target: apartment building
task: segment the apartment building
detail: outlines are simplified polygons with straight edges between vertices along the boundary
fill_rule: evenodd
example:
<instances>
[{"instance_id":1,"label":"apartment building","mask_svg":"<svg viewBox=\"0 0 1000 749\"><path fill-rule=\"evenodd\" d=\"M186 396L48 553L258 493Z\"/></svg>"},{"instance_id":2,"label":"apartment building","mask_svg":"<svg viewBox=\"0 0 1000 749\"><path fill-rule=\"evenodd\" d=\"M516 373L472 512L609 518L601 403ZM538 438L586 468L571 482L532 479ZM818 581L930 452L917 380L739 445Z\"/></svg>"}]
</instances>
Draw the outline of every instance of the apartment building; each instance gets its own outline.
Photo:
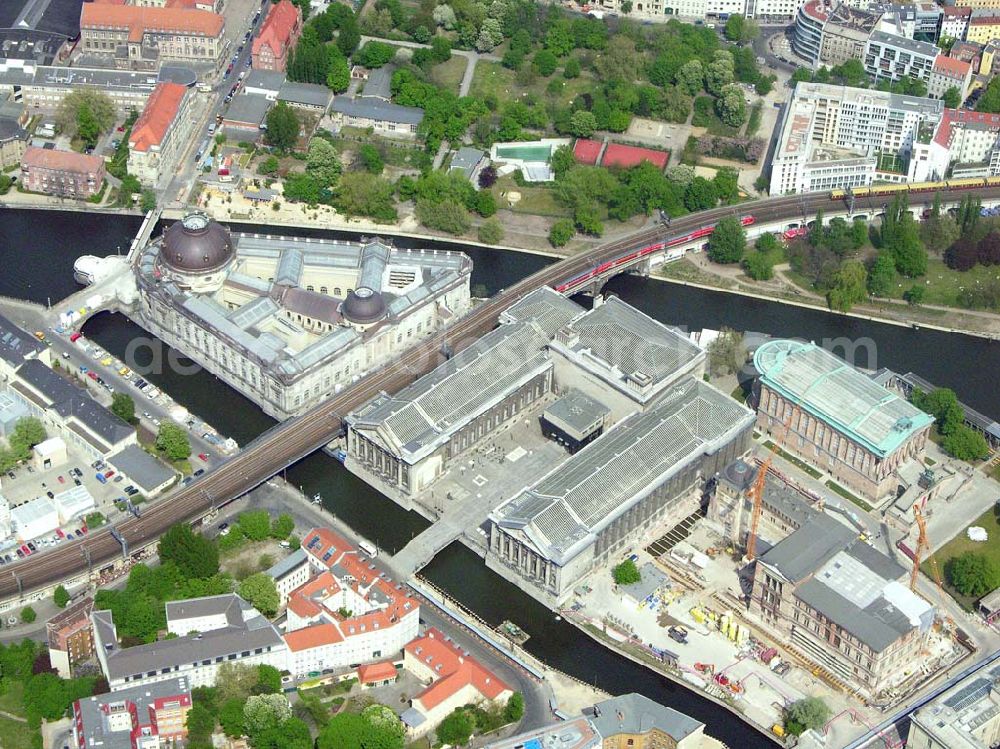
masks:
<instances>
[{"instance_id":1,"label":"apartment building","mask_svg":"<svg viewBox=\"0 0 1000 749\"><path fill-rule=\"evenodd\" d=\"M757 428L803 460L829 472L837 482L874 504L894 494L899 483L895 473L903 466L922 457L933 418L896 394L890 393L870 378L830 352L814 344L781 339L765 342L754 354L754 364L759 376L753 387L757 408Z\"/></svg>"},{"instance_id":2,"label":"apartment building","mask_svg":"<svg viewBox=\"0 0 1000 749\"><path fill-rule=\"evenodd\" d=\"M771 168L771 195L847 188L871 184L877 178L883 181L924 181L943 174L939 158L931 158L931 139L944 108L940 100L898 95L879 91L813 83L798 83L780 124L780 133ZM889 171L880 160L882 154L898 157L897 167Z\"/></svg>"},{"instance_id":3,"label":"apartment building","mask_svg":"<svg viewBox=\"0 0 1000 749\"><path fill-rule=\"evenodd\" d=\"M966 177L1000 175L1000 115L961 109L946 109L934 136L933 145L936 159L953 165L955 171Z\"/></svg>"},{"instance_id":4,"label":"apartment building","mask_svg":"<svg viewBox=\"0 0 1000 749\"><path fill-rule=\"evenodd\" d=\"M992 6L990 7L973 9L969 19L965 40L971 42L985 44L996 39L1000 39L1000 10Z\"/></svg>"},{"instance_id":5,"label":"apartment building","mask_svg":"<svg viewBox=\"0 0 1000 749\"><path fill-rule=\"evenodd\" d=\"M285 71L290 53L301 35L303 23L301 9L289 0L282 0L272 5L258 35L252 42L252 67L256 70Z\"/></svg>"},{"instance_id":6,"label":"apartment building","mask_svg":"<svg viewBox=\"0 0 1000 749\"><path fill-rule=\"evenodd\" d=\"M863 10L840 3L830 11L823 25L819 56L819 62L829 67L837 66L851 59L862 59L871 35L877 27L882 14L878 11Z\"/></svg>"},{"instance_id":7,"label":"apartment building","mask_svg":"<svg viewBox=\"0 0 1000 749\"><path fill-rule=\"evenodd\" d=\"M289 594L285 640L288 650L288 669L293 675L302 676L312 672L381 660L393 656L419 634L419 603L408 595L402 585L385 580L367 557L349 545L347 541L329 529L315 528L306 533L301 547L315 576Z\"/></svg>"},{"instance_id":8,"label":"apartment building","mask_svg":"<svg viewBox=\"0 0 1000 749\"><path fill-rule=\"evenodd\" d=\"M77 199L87 199L98 193L104 181L105 175L104 159L99 156L31 146L26 149L20 163L21 171L21 184L29 191Z\"/></svg>"},{"instance_id":9,"label":"apartment building","mask_svg":"<svg viewBox=\"0 0 1000 749\"><path fill-rule=\"evenodd\" d=\"M288 649L278 630L251 605L234 593L166 603L167 630L173 637L149 644L127 648L121 647L111 611L96 611L91 614L98 662L113 692L184 678L191 687L214 686L219 668L223 663L243 664L253 666L264 664L283 670L287 667Z\"/></svg>"},{"instance_id":10,"label":"apartment building","mask_svg":"<svg viewBox=\"0 0 1000 749\"><path fill-rule=\"evenodd\" d=\"M94 603L93 598L88 596L58 613L46 623L46 631L50 662L61 678L70 679L73 675L73 666L87 660L95 654L94 646L93 629L90 618Z\"/></svg>"},{"instance_id":11,"label":"apartment building","mask_svg":"<svg viewBox=\"0 0 1000 749\"><path fill-rule=\"evenodd\" d=\"M225 49L223 36L224 18L217 13L190 8L166 7L143 7L94 3L83 3L80 22L80 51L108 60L110 66L126 69L156 70L162 62L209 63L218 66Z\"/></svg>"},{"instance_id":12,"label":"apartment building","mask_svg":"<svg viewBox=\"0 0 1000 749\"><path fill-rule=\"evenodd\" d=\"M972 8L966 5L962 7L954 7L946 6L941 8L940 24L938 38L948 38L961 41L965 40L968 27L972 12Z\"/></svg>"},{"instance_id":13,"label":"apartment building","mask_svg":"<svg viewBox=\"0 0 1000 749\"><path fill-rule=\"evenodd\" d=\"M972 67L970 63L939 54L936 58L927 81L928 94L933 97L942 98L949 89L954 88L959 92L960 101L964 101L967 94L972 77Z\"/></svg>"},{"instance_id":14,"label":"apartment building","mask_svg":"<svg viewBox=\"0 0 1000 749\"><path fill-rule=\"evenodd\" d=\"M128 142L128 171L146 187L155 187L163 175L172 173L183 150L189 146L194 119L192 109L195 96L194 90L177 83L159 83L154 90L140 116L133 125Z\"/></svg>"},{"instance_id":15,"label":"apartment building","mask_svg":"<svg viewBox=\"0 0 1000 749\"><path fill-rule=\"evenodd\" d=\"M857 688L871 699L917 674L924 658L921 654L934 621L934 608L899 581L907 572L901 565L859 539L857 530L825 514L818 514L758 558L754 575L750 612L779 640L843 682Z\"/></svg>"},{"instance_id":16,"label":"apartment building","mask_svg":"<svg viewBox=\"0 0 1000 749\"><path fill-rule=\"evenodd\" d=\"M189 682L183 678L175 678L158 683L81 699L73 702L72 743L78 749L97 747L104 749L170 749L179 745L188 736L187 717L193 703Z\"/></svg>"},{"instance_id":17,"label":"apartment building","mask_svg":"<svg viewBox=\"0 0 1000 749\"><path fill-rule=\"evenodd\" d=\"M870 34L864 52L864 66L867 73L877 81L885 80L896 81L911 78L927 82L935 61L940 55L940 51L934 44L919 41L900 35L875 30Z\"/></svg>"}]
</instances>

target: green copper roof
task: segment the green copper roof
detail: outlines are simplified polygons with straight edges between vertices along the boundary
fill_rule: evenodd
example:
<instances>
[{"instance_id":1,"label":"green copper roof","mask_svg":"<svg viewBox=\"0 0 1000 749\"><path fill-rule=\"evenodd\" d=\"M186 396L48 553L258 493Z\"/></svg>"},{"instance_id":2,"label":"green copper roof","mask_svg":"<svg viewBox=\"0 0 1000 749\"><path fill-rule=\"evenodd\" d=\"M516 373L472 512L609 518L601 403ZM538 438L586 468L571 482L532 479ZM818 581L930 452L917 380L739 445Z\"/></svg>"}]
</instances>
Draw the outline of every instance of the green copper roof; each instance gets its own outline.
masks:
<instances>
[{"instance_id":1,"label":"green copper roof","mask_svg":"<svg viewBox=\"0 0 1000 749\"><path fill-rule=\"evenodd\" d=\"M903 398L887 390L828 351L814 344L778 339L762 344L754 354L754 363L763 384L833 427L881 458L888 456L914 434L933 422L933 418L915 407Z\"/></svg>"}]
</instances>

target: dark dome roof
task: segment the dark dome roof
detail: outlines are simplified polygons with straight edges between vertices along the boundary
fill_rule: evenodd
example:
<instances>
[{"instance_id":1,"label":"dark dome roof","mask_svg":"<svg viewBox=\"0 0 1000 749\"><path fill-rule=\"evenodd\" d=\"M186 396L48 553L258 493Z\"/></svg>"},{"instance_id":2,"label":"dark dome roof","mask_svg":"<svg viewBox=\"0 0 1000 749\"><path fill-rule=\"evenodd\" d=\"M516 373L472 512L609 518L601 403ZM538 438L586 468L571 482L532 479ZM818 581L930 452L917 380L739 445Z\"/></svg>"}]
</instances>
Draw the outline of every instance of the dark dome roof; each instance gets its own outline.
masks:
<instances>
[{"instance_id":1,"label":"dark dome roof","mask_svg":"<svg viewBox=\"0 0 1000 749\"><path fill-rule=\"evenodd\" d=\"M341 307L341 314L350 321L362 324L373 323L386 316L386 306L381 294L367 287L361 287L348 294Z\"/></svg>"},{"instance_id":2,"label":"dark dome roof","mask_svg":"<svg viewBox=\"0 0 1000 749\"><path fill-rule=\"evenodd\" d=\"M203 214L195 213L188 215L168 227L163 234L160 255L168 267L180 272L206 272L216 270L227 264L235 253L229 231Z\"/></svg>"}]
</instances>

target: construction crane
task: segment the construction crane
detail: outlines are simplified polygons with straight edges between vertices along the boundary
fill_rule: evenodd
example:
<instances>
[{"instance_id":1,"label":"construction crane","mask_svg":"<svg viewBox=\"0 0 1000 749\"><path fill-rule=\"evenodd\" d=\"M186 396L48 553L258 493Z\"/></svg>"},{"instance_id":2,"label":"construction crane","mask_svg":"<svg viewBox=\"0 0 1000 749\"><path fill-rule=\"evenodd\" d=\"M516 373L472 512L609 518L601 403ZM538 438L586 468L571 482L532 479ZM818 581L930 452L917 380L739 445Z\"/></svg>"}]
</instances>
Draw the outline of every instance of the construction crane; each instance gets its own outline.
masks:
<instances>
[{"instance_id":1,"label":"construction crane","mask_svg":"<svg viewBox=\"0 0 1000 749\"><path fill-rule=\"evenodd\" d=\"M763 494L766 477L774 457L778 450L778 438L775 434L768 457L760 466L754 483L751 489L752 511L747 543L746 557L748 562L752 562L755 558L756 546L759 522L762 514L763 504ZM787 435L794 412L793 408L789 405L789 412L782 426L782 433L783 437Z\"/></svg>"},{"instance_id":2,"label":"construction crane","mask_svg":"<svg viewBox=\"0 0 1000 749\"><path fill-rule=\"evenodd\" d=\"M913 566L911 573L910 584L911 591L915 591L922 557L925 553L930 553L931 549L926 528L926 521L919 507L914 504L913 509L918 529L918 537L914 553ZM932 573L940 594L943 591L942 579L936 558L931 554L930 561Z\"/></svg>"}]
</instances>

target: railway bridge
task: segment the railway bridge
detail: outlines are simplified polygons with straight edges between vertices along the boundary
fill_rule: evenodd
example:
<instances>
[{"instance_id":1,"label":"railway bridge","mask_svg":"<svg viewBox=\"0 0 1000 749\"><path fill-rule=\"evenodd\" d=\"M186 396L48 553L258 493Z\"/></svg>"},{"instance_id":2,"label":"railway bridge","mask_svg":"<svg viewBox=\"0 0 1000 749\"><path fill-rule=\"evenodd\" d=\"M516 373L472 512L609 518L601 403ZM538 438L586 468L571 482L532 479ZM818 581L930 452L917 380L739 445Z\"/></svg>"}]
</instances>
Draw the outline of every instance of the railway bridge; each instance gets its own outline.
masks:
<instances>
[{"instance_id":1,"label":"railway bridge","mask_svg":"<svg viewBox=\"0 0 1000 749\"><path fill-rule=\"evenodd\" d=\"M165 498L144 509L141 515L89 533L84 539L34 555L3 568L0 574L0 611L46 593L59 584L84 582L105 568L153 544L170 527L179 522L194 522L252 489L331 441L342 431L341 417L383 391L396 392L440 364L446 353L458 351L496 326L499 314L538 286L549 285L571 294L648 261L654 251L624 263L614 262L641 249L662 245L655 252L678 246L672 242L729 216L753 216L752 233L808 224L820 209L828 216L852 214L847 204L833 202L826 192L777 197L709 210L674 219L669 226L657 225L552 264L495 295L447 328L413 346L382 367L303 414L280 423L244 447L241 452L192 483L175 489ZM1000 186L961 191L978 195L986 205L1000 204ZM874 216L884 208L873 200L869 206L854 205L853 215ZM956 204L962 195L948 193L947 204ZM570 283L589 273L590 277L583 283ZM923 209L913 200L912 210Z\"/></svg>"}]
</instances>

